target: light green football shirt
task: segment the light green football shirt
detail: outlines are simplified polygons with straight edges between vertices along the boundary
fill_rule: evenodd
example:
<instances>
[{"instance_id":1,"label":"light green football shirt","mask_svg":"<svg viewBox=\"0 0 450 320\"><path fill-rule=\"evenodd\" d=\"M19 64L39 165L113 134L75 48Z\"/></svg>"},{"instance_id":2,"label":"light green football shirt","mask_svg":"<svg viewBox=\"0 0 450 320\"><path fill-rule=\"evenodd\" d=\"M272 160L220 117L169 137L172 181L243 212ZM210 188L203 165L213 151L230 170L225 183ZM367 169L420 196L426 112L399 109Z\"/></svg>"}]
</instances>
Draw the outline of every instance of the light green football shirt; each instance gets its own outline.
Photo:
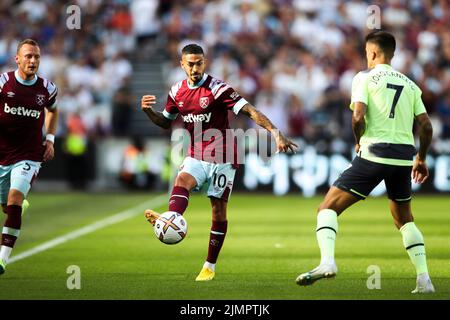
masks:
<instances>
[{"instance_id":1,"label":"light green football shirt","mask_svg":"<svg viewBox=\"0 0 450 320\"><path fill-rule=\"evenodd\" d=\"M421 90L416 84L403 74L393 69L390 65L384 64L378 64L372 69L360 72L353 78L352 87L352 92L350 108L352 111L355 102L361 102L367 105L367 109L365 117L366 124L366 128L364 133L360 140L360 156L368 160L385 164L409 166L412 165L412 160L399 159L377 156L368 149L375 144L380 143L385 143L403 145L415 145L413 133L413 123L416 116L427 112L421 98Z\"/></svg>"}]
</instances>

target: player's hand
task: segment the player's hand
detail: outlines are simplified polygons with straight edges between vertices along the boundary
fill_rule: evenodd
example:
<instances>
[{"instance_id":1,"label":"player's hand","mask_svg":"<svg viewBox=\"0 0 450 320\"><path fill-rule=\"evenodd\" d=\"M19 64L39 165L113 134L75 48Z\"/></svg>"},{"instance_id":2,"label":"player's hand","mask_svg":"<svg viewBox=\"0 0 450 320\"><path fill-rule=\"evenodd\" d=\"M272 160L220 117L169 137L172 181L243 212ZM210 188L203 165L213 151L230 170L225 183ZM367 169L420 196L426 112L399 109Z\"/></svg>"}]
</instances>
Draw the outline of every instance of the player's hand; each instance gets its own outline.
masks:
<instances>
[{"instance_id":1,"label":"player's hand","mask_svg":"<svg viewBox=\"0 0 450 320\"><path fill-rule=\"evenodd\" d=\"M54 157L54 144L50 141L46 140L44 143L45 151L44 150L43 160L44 162L52 160Z\"/></svg>"},{"instance_id":2,"label":"player's hand","mask_svg":"<svg viewBox=\"0 0 450 320\"><path fill-rule=\"evenodd\" d=\"M285 137L284 136L284 135L280 133L276 136L277 152L277 153L282 152L287 152L290 150L295 153L297 148L298 148L298 145L293 142L289 139Z\"/></svg>"},{"instance_id":3,"label":"player's hand","mask_svg":"<svg viewBox=\"0 0 450 320\"><path fill-rule=\"evenodd\" d=\"M413 181L420 184L425 182L427 179L429 175L429 173L425 160L423 160L418 157L416 157L413 164L412 175Z\"/></svg>"},{"instance_id":4,"label":"player's hand","mask_svg":"<svg viewBox=\"0 0 450 320\"><path fill-rule=\"evenodd\" d=\"M358 154L360 149L360 145L358 142L355 146L355 150L356 154Z\"/></svg>"},{"instance_id":5,"label":"player's hand","mask_svg":"<svg viewBox=\"0 0 450 320\"><path fill-rule=\"evenodd\" d=\"M149 109L152 109L154 104L156 104L156 96L154 95L144 95L141 100L141 108L144 112Z\"/></svg>"}]
</instances>

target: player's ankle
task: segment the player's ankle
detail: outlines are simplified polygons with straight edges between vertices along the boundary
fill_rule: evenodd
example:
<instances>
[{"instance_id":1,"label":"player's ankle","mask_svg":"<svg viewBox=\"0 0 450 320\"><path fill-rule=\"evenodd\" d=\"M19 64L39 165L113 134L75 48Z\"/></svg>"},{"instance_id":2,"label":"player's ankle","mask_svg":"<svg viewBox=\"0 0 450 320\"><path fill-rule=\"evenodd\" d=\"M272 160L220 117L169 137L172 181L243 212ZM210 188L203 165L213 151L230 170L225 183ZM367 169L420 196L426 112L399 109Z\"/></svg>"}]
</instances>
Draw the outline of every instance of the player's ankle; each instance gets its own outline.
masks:
<instances>
[{"instance_id":1,"label":"player's ankle","mask_svg":"<svg viewBox=\"0 0 450 320\"><path fill-rule=\"evenodd\" d=\"M429 276L428 272L422 272L424 273L417 274L417 279L421 281L425 281L430 280L430 276Z\"/></svg>"},{"instance_id":2,"label":"player's ankle","mask_svg":"<svg viewBox=\"0 0 450 320\"><path fill-rule=\"evenodd\" d=\"M211 263L207 261L206 260L203 266L203 268L207 268L213 271L214 273L215 271L215 265L216 265L215 263Z\"/></svg>"},{"instance_id":3,"label":"player's ankle","mask_svg":"<svg viewBox=\"0 0 450 320\"><path fill-rule=\"evenodd\" d=\"M320 265L334 265L335 263L334 257L330 257L326 256L328 257L322 257L320 263Z\"/></svg>"}]
</instances>

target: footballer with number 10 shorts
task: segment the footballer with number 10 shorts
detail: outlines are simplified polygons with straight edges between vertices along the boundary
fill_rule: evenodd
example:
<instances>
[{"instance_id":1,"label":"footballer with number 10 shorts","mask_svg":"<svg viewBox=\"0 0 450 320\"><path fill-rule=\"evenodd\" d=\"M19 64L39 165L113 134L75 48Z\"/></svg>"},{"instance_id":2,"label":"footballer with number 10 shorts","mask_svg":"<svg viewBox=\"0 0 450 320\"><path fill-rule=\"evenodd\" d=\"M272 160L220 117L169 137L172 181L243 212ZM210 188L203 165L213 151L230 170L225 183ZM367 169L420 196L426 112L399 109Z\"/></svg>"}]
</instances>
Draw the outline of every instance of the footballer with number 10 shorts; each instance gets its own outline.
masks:
<instances>
[{"instance_id":1,"label":"footballer with number 10 shorts","mask_svg":"<svg viewBox=\"0 0 450 320\"><path fill-rule=\"evenodd\" d=\"M142 97L141 107L153 123L163 128L170 128L172 121L181 115L185 129L189 132L191 139L191 145L187 155L176 178L169 202L169 210L183 215L188 205L190 190L200 189L204 185L208 185L207 195L210 199L212 210L212 223L207 257L202 269L195 281L208 281L214 279L216 262L227 232L227 203L232 190L236 167L235 159L229 159L228 155L236 150L236 144L225 139L227 130L229 130L228 115L229 110L236 114L241 113L247 116L257 124L271 133L275 139L277 150L281 152L293 151L298 146L288 139L273 125L269 119L250 104L226 83L205 73L205 65L206 61L202 47L195 44L189 44L182 49L181 66L188 78L173 85L168 96L164 112L157 112L152 107L156 102L156 95L146 95ZM157 213L150 209L145 211L146 218L153 225L158 217ZM221 138L216 135L210 139L203 139L210 133L219 133ZM206 156L208 150L215 150L211 154L215 153L213 157ZM201 127L200 135L196 136L196 125Z\"/></svg>"}]
</instances>

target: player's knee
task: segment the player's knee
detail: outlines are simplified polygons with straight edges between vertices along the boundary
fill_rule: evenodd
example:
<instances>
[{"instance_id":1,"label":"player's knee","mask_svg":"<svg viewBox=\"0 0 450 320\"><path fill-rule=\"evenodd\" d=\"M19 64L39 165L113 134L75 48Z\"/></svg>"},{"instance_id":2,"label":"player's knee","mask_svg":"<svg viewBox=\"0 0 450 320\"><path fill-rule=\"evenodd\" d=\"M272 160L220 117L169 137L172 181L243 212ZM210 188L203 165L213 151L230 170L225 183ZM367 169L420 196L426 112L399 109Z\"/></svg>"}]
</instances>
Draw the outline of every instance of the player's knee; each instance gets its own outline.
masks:
<instances>
[{"instance_id":1,"label":"player's knee","mask_svg":"<svg viewBox=\"0 0 450 320\"><path fill-rule=\"evenodd\" d=\"M399 229L404 225L407 223L412 222L414 221L412 215L407 215L405 216L400 216L394 217L394 222L395 226Z\"/></svg>"},{"instance_id":2,"label":"player's knee","mask_svg":"<svg viewBox=\"0 0 450 320\"><path fill-rule=\"evenodd\" d=\"M328 208L325 202L324 202L320 203L320 204L317 209L317 213L321 211L321 210L328 209Z\"/></svg>"},{"instance_id":3,"label":"player's knee","mask_svg":"<svg viewBox=\"0 0 450 320\"><path fill-rule=\"evenodd\" d=\"M22 203L24 199L25 198L23 193L20 191L15 189L11 189L9 192L8 197L8 204L17 205L22 205Z\"/></svg>"},{"instance_id":4,"label":"player's knee","mask_svg":"<svg viewBox=\"0 0 450 320\"><path fill-rule=\"evenodd\" d=\"M180 187L187 188L185 189L190 190L195 187L196 183L195 178L192 177L185 174L180 174L176 177L175 182L175 186Z\"/></svg>"},{"instance_id":5,"label":"player's knee","mask_svg":"<svg viewBox=\"0 0 450 320\"><path fill-rule=\"evenodd\" d=\"M317 210L317 214L318 213L323 210L328 209L335 211L337 215L340 215L344 209L343 207L339 205L338 199L325 199L319 206Z\"/></svg>"},{"instance_id":6,"label":"player's knee","mask_svg":"<svg viewBox=\"0 0 450 320\"><path fill-rule=\"evenodd\" d=\"M411 209L410 203L409 201L405 202L393 201L391 199L390 205L392 216L396 227L400 229L404 224L415 221L414 220L413 215Z\"/></svg>"},{"instance_id":7,"label":"player's knee","mask_svg":"<svg viewBox=\"0 0 450 320\"><path fill-rule=\"evenodd\" d=\"M182 175L178 175L176 178L175 182L175 186L180 187L186 188L188 186L187 179Z\"/></svg>"},{"instance_id":8,"label":"player's knee","mask_svg":"<svg viewBox=\"0 0 450 320\"><path fill-rule=\"evenodd\" d=\"M333 201L333 199L325 199L319 206L317 210L317 212L319 212L325 209L330 209L336 211L336 207L335 205L336 201Z\"/></svg>"},{"instance_id":9,"label":"player's knee","mask_svg":"<svg viewBox=\"0 0 450 320\"><path fill-rule=\"evenodd\" d=\"M398 219L394 219L394 224L398 230L403 226L406 222L403 221Z\"/></svg>"}]
</instances>

